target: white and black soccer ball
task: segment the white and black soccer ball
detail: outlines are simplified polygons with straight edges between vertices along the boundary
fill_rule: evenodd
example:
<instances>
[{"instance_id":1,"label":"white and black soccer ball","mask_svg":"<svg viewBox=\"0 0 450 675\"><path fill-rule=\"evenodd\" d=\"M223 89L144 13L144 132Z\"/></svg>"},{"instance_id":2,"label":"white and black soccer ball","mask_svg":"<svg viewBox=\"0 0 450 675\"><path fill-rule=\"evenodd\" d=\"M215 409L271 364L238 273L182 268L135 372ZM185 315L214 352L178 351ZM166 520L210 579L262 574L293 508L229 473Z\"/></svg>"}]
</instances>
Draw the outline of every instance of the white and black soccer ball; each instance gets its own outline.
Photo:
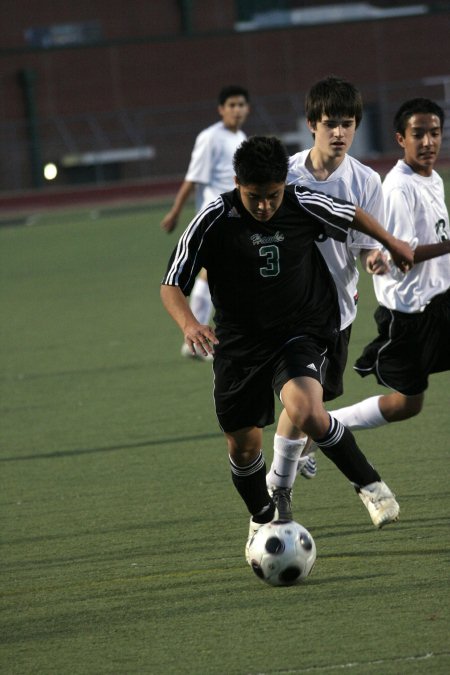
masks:
<instances>
[{"instance_id":1,"label":"white and black soccer ball","mask_svg":"<svg viewBox=\"0 0 450 675\"><path fill-rule=\"evenodd\" d=\"M248 554L249 563L257 576L266 583L273 586L290 586L304 581L313 568L316 558L316 547L313 537L306 528L294 521L284 521L278 520L263 525L254 535L249 545Z\"/></svg>"}]
</instances>

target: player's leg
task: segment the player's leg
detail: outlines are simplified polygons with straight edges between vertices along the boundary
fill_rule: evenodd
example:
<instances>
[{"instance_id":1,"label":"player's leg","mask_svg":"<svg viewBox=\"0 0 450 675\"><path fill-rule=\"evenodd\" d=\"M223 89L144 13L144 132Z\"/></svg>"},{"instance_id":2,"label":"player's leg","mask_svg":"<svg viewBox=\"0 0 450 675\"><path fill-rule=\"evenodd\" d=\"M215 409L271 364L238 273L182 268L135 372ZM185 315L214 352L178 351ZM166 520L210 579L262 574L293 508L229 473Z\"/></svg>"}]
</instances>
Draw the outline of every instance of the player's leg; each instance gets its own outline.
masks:
<instances>
[{"instance_id":1,"label":"player's leg","mask_svg":"<svg viewBox=\"0 0 450 675\"><path fill-rule=\"evenodd\" d=\"M296 477L298 463L306 443L307 438L291 421L284 408L279 417L273 445L274 450L272 463L267 478L268 484L281 487L292 487Z\"/></svg>"},{"instance_id":2,"label":"player's leg","mask_svg":"<svg viewBox=\"0 0 450 675\"><path fill-rule=\"evenodd\" d=\"M262 449L262 430L256 427L252 427L230 432L225 432L228 448L232 480L234 485L247 507L255 522L260 523L268 522L273 518L274 510L266 485L266 466Z\"/></svg>"},{"instance_id":3,"label":"player's leg","mask_svg":"<svg viewBox=\"0 0 450 675\"><path fill-rule=\"evenodd\" d=\"M269 490L274 500L279 518L292 518L292 488L297 474L302 453L308 442L306 433L299 432L301 419L296 421L283 411L280 416L274 443L274 450L273 461L267 479ZM315 379L320 394L318 400L318 412L325 414L322 402L322 382L325 375L327 347L312 339L307 339L302 336L297 339L291 340L287 343L277 357L274 364L273 386L283 405L285 403L282 393L283 386L290 380L297 377L305 376L305 380ZM312 403L307 391L302 399L296 402L298 410L306 411Z\"/></svg>"},{"instance_id":4,"label":"player's leg","mask_svg":"<svg viewBox=\"0 0 450 675\"><path fill-rule=\"evenodd\" d=\"M279 416L276 433L274 434L273 449L273 460L267 478L268 484L280 487L292 487L297 474L307 465L309 458L307 455L303 457L308 438L303 432L293 425L284 408ZM312 475L302 474L309 478L316 474L314 461L314 471Z\"/></svg>"},{"instance_id":5,"label":"player's leg","mask_svg":"<svg viewBox=\"0 0 450 675\"><path fill-rule=\"evenodd\" d=\"M330 416L323 406L322 399L322 389L319 382L309 377L299 377L289 381L284 385L281 394L288 415L295 425L301 425L306 432L354 485L359 486L367 484L380 479L378 474L364 456L358 447L351 432L345 429L341 423Z\"/></svg>"},{"instance_id":6,"label":"player's leg","mask_svg":"<svg viewBox=\"0 0 450 675\"><path fill-rule=\"evenodd\" d=\"M216 412L220 426L225 435L227 441L231 474L233 483L251 515L248 542L261 525L272 520L274 516L275 508L267 489L266 480L266 466L262 446L262 428L274 422L274 398L271 383L271 369L253 365L247 366L240 362L217 355L214 361L214 396Z\"/></svg>"},{"instance_id":7,"label":"player's leg","mask_svg":"<svg viewBox=\"0 0 450 675\"><path fill-rule=\"evenodd\" d=\"M378 337L366 346L362 354L356 361L355 370L362 376L374 374L379 383L391 389L391 393L384 395L374 396L347 407L336 410L332 414L350 429L369 429L408 419L419 414L423 407L429 374L445 369L446 363L442 361L442 354L448 354L448 340L450 340L450 328L445 329L445 312L441 314L433 309L427 308L423 313L410 315L390 311L380 306L375 313L378 331Z\"/></svg>"},{"instance_id":8,"label":"player's leg","mask_svg":"<svg viewBox=\"0 0 450 675\"><path fill-rule=\"evenodd\" d=\"M298 470L300 458L307 442L307 437L287 414L284 410L280 416L274 440L274 451L272 465L266 480L270 491L275 503L279 519L292 519L292 489ZM297 376L313 373L312 377L318 380L320 390L325 371L327 349L325 345L320 345L314 340L302 336L297 339L290 340L275 358L274 364L272 385L282 402L281 389L287 381ZM298 403L300 407L309 405L309 400Z\"/></svg>"},{"instance_id":9,"label":"player's leg","mask_svg":"<svg viewBox=\"0 0 450 675\"><path fill-rule=\"evenodd\" d=\"M397 391L386 395L379 395L368 398L355 404L338 409L329 413L332 415L348 428L352 430L370 429L380 427L392 422L403 421L419 414L423 407L425 395L422 393L412 396L406 396Z\"/></svg>"},{"instance_id":10,"label":"player's leg","mask_svg":"<svg viewBox=\"0 0 450 675\"><path fill-rule=\"evenodd\" d=\"M315 454L317 447L313 441L292 423L284 409L279 416L277 428L274 438L274 452L272 465L268 477L268 484L292 487L293 481L289 483L283 483L280 477L287 474L290 476L292 471L292 464L297 456L296 474L309 479L314 478L317 473L317 466ZM340 331L338 339L332 351L327 350L327 363L323 386L323 397L326 402L332 400L343 394L343 376L348 358L348 347L352 328L351 325Z\"/></svg>"},{"instance_id":11,"label":"player's leg","mask_svg":"<svg viewBox=\"0 0 450 675\"><path fill-rule=\"evenodd\" d=\"M287 382L281 392L286 411L294 424L303 429L315 442L325 455L329 458L354 486L368 510L374 524L379 527L398 519L399 508L393 494L381 479L377 471L368 461L358 446L352 433L337 420L328 414L322 405L322 389L320 383L310 377L299 377Z\"/></svg>"},{"instance_id":12,"label":"player's leg","mask_svg":"<svg viewBox=\"0 0 450 675\"><path fill-rule=\"evenodd\" d=\"M266 481L266 466L262 449L262 429L255 427L239 429L234 432L225 432L228 448L232 480L235 487L251 515L248 535L245 550L245 555L248 563L250 564L248 551L250 543L254 535L262 525L274 519L275 507L267 488Z\"/></svg>"},{"instance_id":13,"label":"player's leg","mask_svg":"<svg viewBox=\"0 0 450 675\"><path fill-rule=\"evenodd\" d=\"M273 460L266 480L271 495L275 503L278 517L282 519L292 519L292 488L297 475L301 454L304 449L308 439L292 421L287 412L283 410L280 416L274 440L274 449ZM311 403L307 391L304 396L297 399L296 404L299 410L306 410ZM312 380L321 389L321 385ZM283 394L281 398L284 404ZM304 378L308 380L312 378Z\"/></svg>"}]
</instances>

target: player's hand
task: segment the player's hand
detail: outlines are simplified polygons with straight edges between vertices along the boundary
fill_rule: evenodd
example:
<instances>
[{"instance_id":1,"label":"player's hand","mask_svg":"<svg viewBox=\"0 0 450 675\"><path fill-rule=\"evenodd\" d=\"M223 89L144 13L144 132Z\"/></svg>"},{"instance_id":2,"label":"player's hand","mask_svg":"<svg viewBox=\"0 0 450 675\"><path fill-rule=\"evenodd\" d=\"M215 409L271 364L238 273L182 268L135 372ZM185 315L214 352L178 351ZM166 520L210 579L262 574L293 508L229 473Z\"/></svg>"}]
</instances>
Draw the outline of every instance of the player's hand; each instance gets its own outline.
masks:
<instances>
[{"instance_id":1,"label":"player's hand","mask_svg":"<svg viewBox=\"0 0 450 675\"><path fill-rule=\"evenodd\" d=\"M178 221L178 217L173 215L169 212L163 219L161 222L160 226L162 230L166 231L168 233L172 232L176 227Z\"/></svg>"},{"instance_id":2,"label":"player's hand","mask_svg":"<svg viewBox=\"0 0 450 675\"><path fill-rule=\"evenodd\" d=\"M365 254L364 261L364 266L366 270L369 274L377 275L381 275L385 274L390 271L389 261L387 255L383 253L380 249L372 249Z\"/></svg>"},{"instance_id":3,"label":"player's hand","mask_svg":"<svg viewBox=\"0 0 450 675\"><path fill-rule=\"evenodd\" d=\"M414 263L414 252L409 243L405 242L405 241L394 238L389 248L392 259L397 268L401 270L404 273L408 272L412 267Z\"/></svg>"},{"instance_id":4,"label":"player's hand","mask_svg":"<svg viewBox=\"0 0 450 675\"><path fill-rule=\"evenodd\" d=\"M218 344L219 342L215 335L214 330L208 325L195 324L196 326L189 327L185 330L184 335L185 342L188 346L194 357L197 353L206 356L209 354L214 355L214 346Z\"/></svg>"}]
</instances>

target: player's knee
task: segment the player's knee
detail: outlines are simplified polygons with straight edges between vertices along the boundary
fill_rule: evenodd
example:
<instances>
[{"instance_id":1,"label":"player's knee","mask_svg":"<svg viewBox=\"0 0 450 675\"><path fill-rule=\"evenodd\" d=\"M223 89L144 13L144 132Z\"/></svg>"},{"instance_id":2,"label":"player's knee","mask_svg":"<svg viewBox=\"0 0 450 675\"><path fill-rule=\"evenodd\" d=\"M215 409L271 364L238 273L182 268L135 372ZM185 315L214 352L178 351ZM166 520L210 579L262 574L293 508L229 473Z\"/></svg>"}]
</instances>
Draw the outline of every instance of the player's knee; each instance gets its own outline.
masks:
<instances>
[{"instance_id":1,"label":"player's knee","mask_svg":"<svg viewBox=\"0 0 450 675\"><path fill-rule=\"evenodd\" d=\"M225 434L227 442L229 455L238 465L245 465L256 459L261 449L261 439L259 430L253 429L241 430L235 433L227 433Z\"/></svg>"},{"instance_id":2,"label":"player's knee","mask_svg":"<svg viewBox=\"0 0 450 675\"><path fill-rule=\"evenodd\" d=\"M382 397L380 401L380 410L384 418L389 422L403 421L418 415L422 411L424 400L424 395L422 394L414 396L407 396L398 393L395 393Z\"/></svg>"},{"instance_id":3,"label":"player's knee","mask_svg":"<svg viewBox=\"0 0 450 675\"><path fill-rule=\"evenodd\" d=\"M312 438L319 438L325 435L328 431L330 424L330 419L328 414L322 406L314 408L311 408L308 413L304 418L302 422L301 428L306 435Z\"/></svg>"},{"instance_id":4,"label":"player's knee","mask_svg":"<svg viewBox=\"0 0 450 675\"><path fill-rule=\"evenodd\" d=\"M422 411L423 405L423 397L407 397L405 406L405 410L408 414L408 418L416 416Z\"/></svg>"}]
</instances>

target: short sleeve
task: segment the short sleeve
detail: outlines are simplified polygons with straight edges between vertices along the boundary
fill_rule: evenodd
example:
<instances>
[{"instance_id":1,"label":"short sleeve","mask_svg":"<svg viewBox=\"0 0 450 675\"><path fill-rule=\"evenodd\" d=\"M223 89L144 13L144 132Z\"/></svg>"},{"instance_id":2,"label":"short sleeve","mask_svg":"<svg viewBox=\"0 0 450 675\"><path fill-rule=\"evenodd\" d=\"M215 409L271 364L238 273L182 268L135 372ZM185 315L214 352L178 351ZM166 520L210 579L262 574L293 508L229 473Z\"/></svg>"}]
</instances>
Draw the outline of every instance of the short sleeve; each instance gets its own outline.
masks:
<instances>
[{"instance_id":1,"label":"short sleeve","mask_svg":"<svg viewBox=\"0 0 450 675\"><path fill-rule=\"evenodd\" d=\"M213 165L213 148L212 137L208 130L205 130L197 136L192 153L188 169L186 174L185 179L194 183L208 184L211 180L212 169Z\"/></svg>"}]
</instances>

